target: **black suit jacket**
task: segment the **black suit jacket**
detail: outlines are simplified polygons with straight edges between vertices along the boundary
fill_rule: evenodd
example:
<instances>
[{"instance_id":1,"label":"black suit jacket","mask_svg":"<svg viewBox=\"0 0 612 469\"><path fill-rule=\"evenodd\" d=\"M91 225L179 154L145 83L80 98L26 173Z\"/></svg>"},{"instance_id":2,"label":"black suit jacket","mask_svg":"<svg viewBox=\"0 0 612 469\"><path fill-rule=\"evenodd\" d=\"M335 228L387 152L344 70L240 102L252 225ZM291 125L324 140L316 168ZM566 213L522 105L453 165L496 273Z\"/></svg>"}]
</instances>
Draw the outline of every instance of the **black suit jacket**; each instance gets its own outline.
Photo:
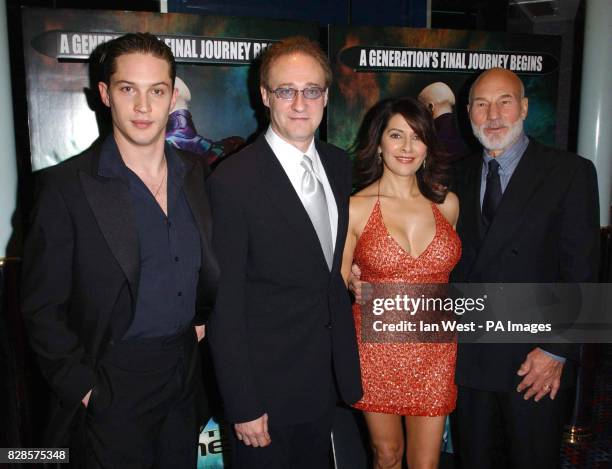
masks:
<instances>
[{"instance_id":1,"label":"black suit jacket","mask_svg":"<svg viewBox=\"0 0 612 469\"><path fill-rule=\"evenodd\" d=\"M221 268L217 300L208 330L213 359L227 418L232 422L250 421L267 412L273 425L307 422L318 418L329 408L333 389L332 367L341 397L348 403L356 402L362 395L355 333L349 297L339 271L348 223L348 203L351 186L351 165L346 153L331 145L317 141L316 147L333 191L338 209L338 228L332 269L330 273L311 221L283 168L262 135L252 144L220 165L208 180L214 223L213 243Z\"/></svg>"},{"instance_id":2,"label":"black suit jacket","mask_svg":"<svg viewBox=\"0 0 612 469\"><path fill-rule=\"evenodd\" d=\"M42 371L54 393L47 443L62 443L72 419L81 406L81 399L95 385L97 363L109 340L123 337L132 320L138 288L140 262L137 232L128 189L119 179L98 176L101 143L82 153L40 173L40 187L31 227L24 250L23 273L22 310L29 330L32 346L39 360ZM202 324L212 308L218 275L218 268L211 246L210 210L204 184L207 168L197 156L175 150L187 165L187 171L183 188L200 233L202 259L197 298L196 323Z\"/></svg>"},{"instance_id":3,"label":"black suit jacket","mask_svg":"<svg viewBox=\"0 0 612 469\"><path fill-rule=\"evenodd\" d=\"M599 254L599 212L596 170L590 161L571 153L546 147L531 139L505 191L493 221L488 230L484 229L481 220L480 193L482 153L475 154L459 163L455 187L460 201L460 213L457 230L462 242L462 257L453 272L452 280L456 282L494 282L523 283L586 282L597 281ZM458 384L482 390L505 391L515 389L521 379L516 373L528 352L540 344L459 344L456 378ZM574 370L572 361L577 359L578 347L572 344L541 344L542 349L569 359L564 369L561 385L565 387L574 384Z\"/></svg>"}]
</instances>

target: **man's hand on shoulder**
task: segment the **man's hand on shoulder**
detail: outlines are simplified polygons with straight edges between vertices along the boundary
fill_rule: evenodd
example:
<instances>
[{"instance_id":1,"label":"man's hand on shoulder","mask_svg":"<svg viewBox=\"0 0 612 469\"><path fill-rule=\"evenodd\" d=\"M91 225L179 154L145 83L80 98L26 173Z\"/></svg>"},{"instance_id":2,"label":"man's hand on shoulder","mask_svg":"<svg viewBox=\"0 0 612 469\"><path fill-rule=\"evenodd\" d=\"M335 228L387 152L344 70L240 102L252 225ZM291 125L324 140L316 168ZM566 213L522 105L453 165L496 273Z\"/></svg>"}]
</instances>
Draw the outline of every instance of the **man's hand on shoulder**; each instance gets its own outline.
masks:
<instances>
[{"instance_id":1,"label":"man's hand on shoulder","mask_svg":"<svg viewBox=\"0 0 612 469\"><path fill-rule=\"evenodd\" d=\"M348 281L348 288L353 294L355 298L355 303L362 305L368 300L372 298L372 286L370 283L366 282L360 280L361 275L361 271L358 265L354 264L351 267L351 269Z\"/></svg>"},{"instance_id":2,"label":"man's hand on shoulder","mask_svg":"<svg viewBox=\"0 0 612 469\"><path fill-rule=\"evenodd\" d=\"M550 399L555 399L560 386L560 380L564 363L552 357L539 348L535 348L528 355L517 372L518 375L523 377L517 388L518 392L526 391L523 399L527 400L534 396L536 402L550 392Z\"/></svg>"},{"instance_id":3,"label":"man's hand on shoulder","mask_svg":"<svg viewBox=\"0 0 612 469\"><path fill-rule=\"evenodd\" d=\"M259 447L263 447L267 446L272 442L268 430L268 416L266 412L262 416L252 421L234 424L234 428L238 439L248 446Z\"/></svg>"},{"instance_id":4,"label":"man's hand on shoulder","mask_svg":"<svg viewBox=\"0 0 612 469\"><path fill-rule=\"evenodd\" d=\"M195 327L195 331L197 336L198 343L199 342L205 337L205 325L196 325Z\"/></svg>"},{"instance_id":5,"label":"man's hand on shoulder","mask_svg":"<svg viewBox=\"0 0 612 469\"><path fill-rule=\"evenodd\" d=\"M92 387L83 398L82 401L82 403L86 409L88 406L89 402L93 389Z\"/></svg>"}]
</instances>

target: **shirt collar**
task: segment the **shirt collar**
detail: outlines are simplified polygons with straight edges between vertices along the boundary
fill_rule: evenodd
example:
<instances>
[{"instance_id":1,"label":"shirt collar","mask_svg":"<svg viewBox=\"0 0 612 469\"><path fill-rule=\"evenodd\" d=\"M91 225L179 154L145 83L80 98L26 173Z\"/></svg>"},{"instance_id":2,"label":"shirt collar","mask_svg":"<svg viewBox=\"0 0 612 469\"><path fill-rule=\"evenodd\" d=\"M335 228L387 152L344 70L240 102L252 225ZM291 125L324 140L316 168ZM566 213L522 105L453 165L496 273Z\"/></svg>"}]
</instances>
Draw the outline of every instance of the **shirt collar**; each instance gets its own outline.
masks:
<instances>
[{"instance_id":1,"label":"shirt collar","mask_svg":"<svg viewBox=\"0 0 612 469\"><path fill-rule=\"evenodd\" d=\"M517 140L501 154L497 157L493 157L488 153L486 149L483 149L483 161L486 166L489 162L494 159L499 163L502 171L503 171L510 167L519 159L520 159L528 145L529 140L523 131Z\"/></svg>"},{"instance_id":2,"label":"shirt collar","mask_svg":"<svg viewBox=\"0 0 612 469\"><path fill-rule=\"evenodd\" d=\"M177 180L182 181L186 175L187 169L185 161L175 152L175 147L167 142L165 144L165 154L169 170L171 174L177 178Z\"/></svg>"},{"instance_id":3,"label":"shirt collar","mask_svg":"<svg viewBox=\"0 0 612 469\"><path fill-rule=\"evenodd\" d=\"M284 140L269 126L266 132L265 137L268 143L277 157L284 162L292 161L295 165L300 165L303 155L310 157L316 170L318 166L318 160L314 140L314 136L306 152L303 152L291 144Z\"/></svg>"},{"instance_id":4,"label":"shirt collar","mask_svg":"<svg viewBox=\"0 0 612 469\"><path fill-rule=\"evenodd\" d=\"M118 177L129 183L129 170L122 158L115 140L111 133L104 141L100 153L100 159L98 169L98 175L106 177ZM166 142L164 150L168 166L169 174L175 177L180 181L184 178L187 170L185 163L177 154L173 146Z\"/></svg>"},{"instance_id":5,"label":"shirt collar","mask_svg":"<svg viewBox=\"0 0 612 469\"><path fill-rule=\"evenodd\" d=\"M101 148L98 170L98 175L106 177L118 177L127 182L128 180L128 169L121 157L117 144L112 134L105 138Z\"/></svg>"}]
</instances>

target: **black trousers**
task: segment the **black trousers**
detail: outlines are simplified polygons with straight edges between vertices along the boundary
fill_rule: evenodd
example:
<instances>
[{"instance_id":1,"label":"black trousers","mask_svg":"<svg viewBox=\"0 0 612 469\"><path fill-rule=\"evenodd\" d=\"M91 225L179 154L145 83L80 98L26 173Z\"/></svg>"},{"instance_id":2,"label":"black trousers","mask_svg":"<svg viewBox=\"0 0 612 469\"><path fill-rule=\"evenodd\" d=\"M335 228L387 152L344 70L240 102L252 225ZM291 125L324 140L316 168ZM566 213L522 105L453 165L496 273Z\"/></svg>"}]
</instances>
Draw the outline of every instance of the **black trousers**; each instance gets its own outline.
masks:
<instances>
[{"instance_id":1,"label":"black trousers","mask_svg":"<svg viewBox=\"0 0 612 469\"><path fill-rule=\"evenodd\" d=\"M559 391L554 401L546 396L537 403L532 399L525 401L522 394L515 391L499 392L482 391L459 385L456 410L451 415L454 449L457 454L461 469L558 469L560 465L560 451L562 439L562 431L567 408L567 400L570 395L570 390Z\"/></svg>"},{"instance_id":2,"label":"black trousers","mask_svg":"<svg viewBox=\"0 0 612 469\"><path fill-rule=\"evenodd\" d=\"M97 380L85 416L85 434L88 468L123 468L127 469L156 468L195 468L197 463L197 452L198 424L195 397L201 374L199 351L194 330L190 328L184 334L174 337L122 341L110 347L99 364Z\"/></svg>"},{"instance_id":3,"label":"black trousers","mask_svg":"<svg viewBox=\"0 0 612 469\"><path fill-rule=\"evenodd\" d=\"M330 469L331 453L331 432L333 417L333 407L326 414L315 421L301 424L282 426L275 426L271 421L268 429L272 440L271 444L266 447L257 447L247 446L242 442L238 440L232 427L229 431L232 455L232 469Z\"/></svg>"}]
</instances>

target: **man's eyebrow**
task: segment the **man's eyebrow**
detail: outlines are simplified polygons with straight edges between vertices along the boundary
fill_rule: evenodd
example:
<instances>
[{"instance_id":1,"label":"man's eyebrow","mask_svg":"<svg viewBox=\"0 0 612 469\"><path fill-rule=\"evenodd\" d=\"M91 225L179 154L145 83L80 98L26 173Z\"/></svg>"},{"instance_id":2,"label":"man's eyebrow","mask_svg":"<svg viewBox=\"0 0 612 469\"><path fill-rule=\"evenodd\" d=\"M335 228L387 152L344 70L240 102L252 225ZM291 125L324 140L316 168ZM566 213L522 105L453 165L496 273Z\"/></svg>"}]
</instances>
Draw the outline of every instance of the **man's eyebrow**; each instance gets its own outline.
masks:
<instances>
[{"instance_id":1,"label":"man's eyebrow","mask_svg":"<svg viewBox=\"0 0 612 469\"><path fill-rule=\"evenodd\" d=\"M501 99L512 98L514 99L516 97L512 94L510 93L506 93L494 98L497 100ZM490 99L481 96L477 96L473 98L472 97L472 101L490 101Z\"/></svg>"},{"instance_id":2,"label":"man's eyebrow","mask_svg":"<svg viewBox=\"0 0 612 469\"><path fill-rule=\"evenodd\" d=\"M296 88L297 90L297 85L294 83L282 83L277 86L277 88ZM309 82L304 85L307 87L311 87L315 86L317 87L324 88L325 87L319 84L320 83L313 82Z\"/></svg>"},{"instance_id":3,"label":"man's eyebrow","mask_svg":"<svg viewBox=\"0 0 612 469\"><path fill-rule=\"evenodd\" d=\"M163 81L159 82L158 82L146 85L146 86L150 87L163 86L170 87L170 83ZM137 83L127 80L118 80L114 83L119 84L123 84L135 86Z\"/></svg>"}]
</instances>

